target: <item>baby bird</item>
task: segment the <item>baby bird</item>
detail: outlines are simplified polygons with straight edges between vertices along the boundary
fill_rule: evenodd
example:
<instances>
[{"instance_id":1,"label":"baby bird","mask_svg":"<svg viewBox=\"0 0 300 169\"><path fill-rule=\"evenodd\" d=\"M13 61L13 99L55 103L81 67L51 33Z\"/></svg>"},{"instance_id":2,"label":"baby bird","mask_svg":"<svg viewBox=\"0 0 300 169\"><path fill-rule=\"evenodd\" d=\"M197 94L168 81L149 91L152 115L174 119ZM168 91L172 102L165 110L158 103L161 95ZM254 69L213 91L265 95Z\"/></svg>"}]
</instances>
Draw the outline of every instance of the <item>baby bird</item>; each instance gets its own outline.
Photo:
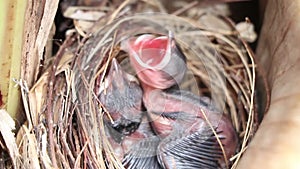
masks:
<instances>
[{"instance_id":1,"label":"baby bird","mask_svg":"<svg viewBox=\"0 0 300 169\"><path fill-rule=\"evenodd\" d=\"M116 59L113 59L111 65L110 69L107 76L104 81L104 86L101 87L99 93L99 99L102 104L109 113L114 123L111 123L112 127L123 135L127 135L135 131L141 121L142 115L141 107L142 105L142 91L138 83L137 79L133 76L123 71L121 67L118 63ZM105 120L110 121L106 115Z\"/></svg>"},{"instance_id":2,"label":"baby bird","mask_svg":"<svg viewBox=\"0 0 300 169\"><path fill-rule=\"evenodd\" d=\"M203 99L187 91L171 90L167 92L160 90L154 89L142 83L142 86L144 91L143 100L152 121L152 126L154 130L163 140L158 149L158 153L163 154L159 156L163 165L168 168L183 166L182 168L186 168L183 162L185 161L195 168L206 168L224 165L227 161L235 152L237 147L238 141L236 133L229 119L208 102L208 98ZM218 137L224 149L224 155L222 156L221 148L216 138ZM212 128L215 129L217 135L212 132Z\"/></svg>"},{"instance_id":3,"label":"baby bird","mask_svg":"<svg viewBox=\"0 0 300 169\"><path fill-rule=\"evenodd\" d=\"M186 91L175 90L163 91L181 82L186 70L185 58L175 44L173 37L170 33L169 36L156 37L152 35L142 35L136 38L130 38L122 42L123 50L128 52L132 64L138 75L143 91L143 102L146 108L151 121L151 125L156 133L162 140L158 147L158 160L163 168L217 168L223 166L227 161L235 152L237 147L238 141L236 133L229 119L220 111L216 109L213 105L209 103L208 98L200 97ZM223 154L221 146L225 149Z\"/></svg>"},{"instance_id":4,"label":"baby bird","mask_svg":"<svg viewBox=\"0 0 300 169\"><path fill-rule=\"evenodd\" d=\"M168 36L155 36L150 34L146 34L136 37L132 37L121 42L121 49L129 53L130 60L132 65L135 69L137 73L139 79L145 83L154 87L158 89L165 89L171 87L175 83L177 83L181 81L186 71L186 61L185 57L179 48L176 44L175 40L171 32L170 32Z\"/></svg>"}]
</instances>

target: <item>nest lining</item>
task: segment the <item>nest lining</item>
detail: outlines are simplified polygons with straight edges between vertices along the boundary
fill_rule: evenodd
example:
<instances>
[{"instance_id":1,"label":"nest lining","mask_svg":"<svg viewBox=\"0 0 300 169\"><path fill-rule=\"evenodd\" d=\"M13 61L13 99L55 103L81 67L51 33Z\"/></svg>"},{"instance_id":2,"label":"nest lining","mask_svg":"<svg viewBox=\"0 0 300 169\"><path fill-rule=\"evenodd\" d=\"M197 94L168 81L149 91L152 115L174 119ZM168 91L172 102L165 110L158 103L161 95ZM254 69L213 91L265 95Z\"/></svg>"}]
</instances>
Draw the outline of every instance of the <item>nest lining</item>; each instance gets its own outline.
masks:
<instances>
[{"instance_id":1,"label":"nest lining","mask_svg":"<svg viewBox=\"0 0 300 169\"><path fill-rule=\"evenodd\" d=\"M120 42L125 39L140 34L149 33L165 35L172 31L178 44L182 49L187 58L188 72L181 87L198 95L210 97L219 108L230 117L240 139L240 146L236 156L231 159L234 163L231 168L235 167L255 131L258 124L257 113L257 107L255 101L255 82L259 75L252 51L241 38L232 23L228 18L220 16L212 16L223 24L222 28L210 27L195 20L166 14L154 13L127 16L114 21L112 16L108 21L109 25L104 26L103 22L96 26L96 31L90 37L82 39L81 43L76 43L76 36L69 36L62 46L55 59L50 64L51 69L46 70L34 87L28 90L25 83L21 82L24 106L27 116L28 126L23 125L19 131L17 142L20 146L20 150L19 167L28 168L40 168L50 168L54 167L63 168L123 168L122 164L115 156L104 130L103 118L104 114L110 114L101 106L101 102L97 98L97 87L102 84L104 76L108 70L111 59L117 57L128 72L132 71L127 61L128 55L120 50ZM53 126L53 132L48 132L50 121ZM46 111L54 112L49 120ZM51 102L46 99L50 92L52 93ZM55 82L51 88L49 82ZM116 16L117 12L111 15ZM206 16L201 13L201 17ZM52 140L48 135L51 134ZM127 0L124 4L129 3Z\"/></svg>"},{"instance_id":2,"label":"nest lining","mask_svg":"<svg viewBox=\"0 0 300 169\"><path fill-rule=\"evenodd\" d=\"M117 57L119 61L126 60L126 54L120 55L120 42L126 38L137 35L147 33L167 35L168 31L172 31L177 42L187 57L187 63L190 75L182 85L188 90L198 94L203 94L209 96L221 110L230 117L236 130L240 137L241 143L240 152L243 152L258 123L254 103L254 95L256 72L253 54L245 43L240 39L238 34L226 19L218 17L232 27L230 30L216 31L204 27L196 22L182 18L164 14L151 14L151 18L146 13L122 18L102 28L87 41L76 63L75 72L75 77L80 77L75 82L75 88L79 105L77 114L80 113L85 122L81 124L87 129L86 134L97 144L93 144L97 151L103 149L104 155L98 157L115 167L121 167L121 163L114 156L113 151L105 135L102 119L105 112L101 107L97 106L99 102L94 92L94 88L96 79L101 76L99 84L101 84L110 62L113 57ZM237 162L241 154L238 153L232 160ZM90 112L88 115L84 112Z\"/></svg>"}]
</instances>

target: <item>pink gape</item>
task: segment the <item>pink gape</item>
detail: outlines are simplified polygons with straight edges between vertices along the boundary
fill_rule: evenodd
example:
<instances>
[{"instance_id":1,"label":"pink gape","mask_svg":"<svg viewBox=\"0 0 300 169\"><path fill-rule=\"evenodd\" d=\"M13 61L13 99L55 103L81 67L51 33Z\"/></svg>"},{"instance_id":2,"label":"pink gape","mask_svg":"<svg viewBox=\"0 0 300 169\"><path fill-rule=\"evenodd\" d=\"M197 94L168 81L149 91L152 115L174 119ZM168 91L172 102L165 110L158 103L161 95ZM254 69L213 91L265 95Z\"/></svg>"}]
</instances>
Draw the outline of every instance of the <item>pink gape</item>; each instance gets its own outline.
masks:
<instances>
[{"instance_id":1,"label":"pink gape","mask_svg":"<svg viewBox=\"0 0 300 169\"><path fill-rule=\"evenodd\" d=\"M185 58L176 45L173 35L156 37L148 34L130 38L122 42L122 49L129 53L130 60L137 73L143 89L143 102L152 121L152 126L154 130L162 139L158 147L158 159L163 168L216 168L222 166L227 162L223 161L230 158L235 152L237 147L238 141L235 131L230 120L206 100L210 99L199 97L189 92L185 91L175 90L167 92L162 90L169 88L181 82L186 70ZM206 119L206 117L216 132L216 133L224 148L226 158L223 158L221 149L216 137Z\"/></svg>"},{"instance_id":2,"label":"pink gape","mask_svg":"<svg viewBox=\"0 0 300 169\"><path fill-rule=\"evenodd\" d=\"M186 65L185 58L177 46L176 47L175 41L171 33L169 33L169 36L161 36L157 37L153 35L148 34L142 35L138 37L133 37L126 40L122 42L121 47L124 51L128 52L130 56L130 60L137 73L138 77L145 83L148 85L158 89L165 89L171 87L175 83L177 83L181 81L186 71Z\"/></svg>"}]
</instances>

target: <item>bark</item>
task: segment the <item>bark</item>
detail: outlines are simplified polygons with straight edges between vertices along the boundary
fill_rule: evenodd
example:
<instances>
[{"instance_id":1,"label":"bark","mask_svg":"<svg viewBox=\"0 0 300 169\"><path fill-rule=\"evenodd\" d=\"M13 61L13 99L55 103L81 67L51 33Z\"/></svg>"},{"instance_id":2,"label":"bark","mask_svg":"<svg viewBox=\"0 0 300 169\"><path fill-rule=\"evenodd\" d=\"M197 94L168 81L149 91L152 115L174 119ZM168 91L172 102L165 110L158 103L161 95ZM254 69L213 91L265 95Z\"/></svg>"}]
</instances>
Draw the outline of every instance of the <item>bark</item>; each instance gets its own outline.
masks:
<instances>
[{"instance_id":1,"label":"bark","mask_svg":"<svg viewBox=\"0 0 300 169\"><path fill-rule=\"evenodd\" d=\"M271 89L271 101L270 108L263 120L253 140L238 165L238 169L254 169L258 168L277 169L287 169L300 168L300 146L299 142L300 138L299 132L300 128L300 89L299 85L300 81L300 51L299 43L300 35L299 33L300 29L300 1L296 0L274 0L261 3L266 5L264 13L264 19L257 52L258 59L264 67L268 77L268 81Z\"/></svg>"}]
</instances>

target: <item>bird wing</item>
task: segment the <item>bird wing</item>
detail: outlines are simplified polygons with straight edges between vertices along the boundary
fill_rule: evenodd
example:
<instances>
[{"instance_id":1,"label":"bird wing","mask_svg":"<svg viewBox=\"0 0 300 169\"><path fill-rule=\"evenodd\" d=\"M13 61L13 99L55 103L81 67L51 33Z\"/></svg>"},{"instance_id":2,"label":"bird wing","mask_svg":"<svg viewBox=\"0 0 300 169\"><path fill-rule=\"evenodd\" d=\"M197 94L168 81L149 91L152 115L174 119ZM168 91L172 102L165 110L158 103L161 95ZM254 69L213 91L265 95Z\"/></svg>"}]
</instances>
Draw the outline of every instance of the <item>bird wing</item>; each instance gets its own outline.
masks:
<instances>
[{"instance_id":1,"label":"bird wing","mask_svg":"<svg viewBox=\"0 0 300 169\"><path fill-rule=\"evenodd\" d=\"M222 156L222 151L218 145L216 137L213 134L210 128L205 129L200 132L196 132L187 136L182 134L171 135L160 143L158 147L158 159L160 163L165 168L190 169L215 169L220 167L218 161Z\"/></svg>"},{"instance_id":2,"label":"bird wing","mask_svg":"<svg viewBox=\"0 0 300 169\"><path fill-rule=\"evenodd\" d=\"M157 159L157 147L160 141L160 137L154 136L142 140L135 145L125 156L122 162L124 166L128 169L161 169L161 167Z\"/></svg>"}]
</instances>

